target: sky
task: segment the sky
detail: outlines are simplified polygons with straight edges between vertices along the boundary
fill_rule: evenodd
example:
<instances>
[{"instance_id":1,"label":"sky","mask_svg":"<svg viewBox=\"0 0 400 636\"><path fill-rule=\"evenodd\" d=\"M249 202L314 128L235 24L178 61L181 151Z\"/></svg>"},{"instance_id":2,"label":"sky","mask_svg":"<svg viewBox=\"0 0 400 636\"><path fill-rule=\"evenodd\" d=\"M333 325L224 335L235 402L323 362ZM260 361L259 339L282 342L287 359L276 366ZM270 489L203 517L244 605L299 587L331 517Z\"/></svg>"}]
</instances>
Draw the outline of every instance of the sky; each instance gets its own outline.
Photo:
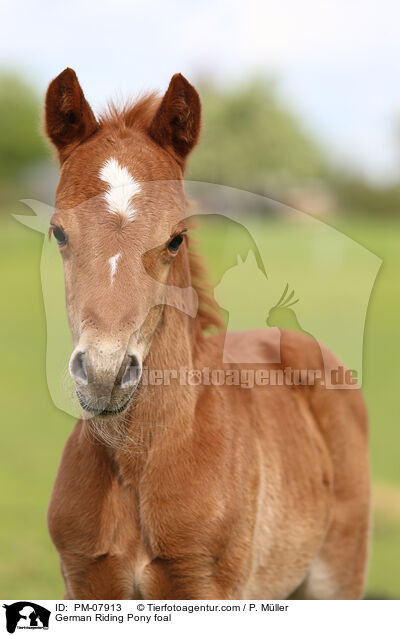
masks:
<instances>
[{"instance_id":1,"label":"sky","mask_svg":"<svg viewBox=\"0 0 400 636\"><path fill-rule=\"evenodd\" d=\"M332 158L377 181L386 182L400 177L400 3L396 0L237 0L70 0L67 4L52 1L0 0L0 66L20 70L44 91L48 82L67 66L75 69L88 101L99 111L109 98L133 95L140 91L151 89L165 90L173 73L182 72L191 81L208 74L219 84L241 83L251 76L263 74L276 78L282 95L302 117L307 127L319 138Z\"/></svg>"}]
</instances>

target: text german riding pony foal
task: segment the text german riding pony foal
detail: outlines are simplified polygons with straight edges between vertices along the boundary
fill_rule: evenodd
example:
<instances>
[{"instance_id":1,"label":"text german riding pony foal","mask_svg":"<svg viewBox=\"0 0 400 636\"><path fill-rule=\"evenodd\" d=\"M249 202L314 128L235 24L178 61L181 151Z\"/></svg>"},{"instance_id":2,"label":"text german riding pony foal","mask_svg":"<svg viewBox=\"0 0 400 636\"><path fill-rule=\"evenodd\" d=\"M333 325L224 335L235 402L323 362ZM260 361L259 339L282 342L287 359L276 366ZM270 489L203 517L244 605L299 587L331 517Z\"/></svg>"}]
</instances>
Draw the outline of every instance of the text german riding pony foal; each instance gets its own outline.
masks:
<instances>
[{"instance_id":1,"label":"text german riding pony foal","mask_svg":"<svg viewBox=\"0 0 400 636\"><path fill-rule=\"evenodd\" d=\"M236 386L179 386L177 382L146 387L140 378L144 361L150 370L240 368L221 362L225 335L203 335L207 327L220 324L212 299L203 291L201 269L188 245L182 177L186 159L199 137L200 103L197 92L180 74L174 76L162 100L151 95L119 111L113 107L97 122L73 71L68 68L50 84L46 99L46 132L58 151L61 171L51 228L64 262L67 311L75 347L69 365L83 413L65 447L49 507L49 529L60 556L67 598L103 599L322 598L358 598L362 595L366 564L369 518L369 479L366 414L360 390L328 390L321 386L256 386L249 391ZM282 331L281 368L322 369L320 349L307 335ZM234 346L262 353L271 346L268 329L232 335ZM182 311L170 297L193 288L199 296L199 312ZM332 354L332 368L339 364Z\"/></svg>"}]
</instances>

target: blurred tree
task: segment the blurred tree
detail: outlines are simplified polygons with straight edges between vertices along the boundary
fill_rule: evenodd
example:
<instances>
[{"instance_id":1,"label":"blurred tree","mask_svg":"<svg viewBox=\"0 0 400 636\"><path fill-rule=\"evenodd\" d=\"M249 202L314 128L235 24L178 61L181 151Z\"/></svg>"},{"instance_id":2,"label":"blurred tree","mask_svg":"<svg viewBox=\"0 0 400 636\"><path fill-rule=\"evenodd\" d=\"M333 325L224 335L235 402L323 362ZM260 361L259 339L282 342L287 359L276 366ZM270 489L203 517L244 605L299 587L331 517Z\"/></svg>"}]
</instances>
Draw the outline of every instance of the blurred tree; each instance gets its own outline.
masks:
<instances>
[{"instance_id":1,"label":"blurred tree","mask_svg":"<svg viewBox=\"0 0 400 636\"><path fill-rule=\"evenodd\" d=\"M367 215L379 217L386 216L393 216L399 218L400 214L400 183L386 184L379 185L368 181L356 175L344 175L343 173L335 176L332 180L332 187L335 191L341 211L345 213L349 212L354 214Z\"/></svg>"},{"instance_id":2,"label":"blurred tree","mask_svg":"<svg viewBox=\"0 0 400 636\"><path fill-rule=\"evenodd\" d=\"M255 79L246 85L225 91L217 89L213 84L200 84L200 90L203 106L203 123L202 142L191 160L188 178L245 188L255 188L262 192L271 182L286 184L299 180L322 177L327 171L325 159L322 151L312 137L302 126L300 121L279 98L273 82L260 79Z\"/></svg>"},{"instance_id":3,"label":"blurred tree","mask_svg":"<svg viewBox=\"0 0 400 636\"><path fill-rule=\"evenodd\" d=\"M337 199L339 212L378 215L398 216L400 209L400 187L399 183L378 186L337 167L333 170L321 146L306 129L297 115L281 100L275 83L262 78L256 78L244 85L223 89L206 82L200 83L200 92L203 104L203 127L201 143L190 162L187 178L232 186L267 194L296 206L296 201L286 198L292 186L309 187L313 192L318 186L318 181L324 182ZM51 191L55 177L50 171L49 163L50 153L40 131L41 102L34 88L17 73L0 71L0 208L15 200L22 180L26 182L28 173L37 182L51 183Z\"/></svg>"},{"instance_id":4,"label":"blurred tree","mask_svg":"<svg viewBox=\"0 0 400 636\"><path fill-rule=\"evenodd\" d=\"M40 133L40 107L38 97L34 89L16 74L3 71L0 75L0 180L5 186L12 187L27 167L48 157L49 153Z\"/></svg>"}]
</instances>

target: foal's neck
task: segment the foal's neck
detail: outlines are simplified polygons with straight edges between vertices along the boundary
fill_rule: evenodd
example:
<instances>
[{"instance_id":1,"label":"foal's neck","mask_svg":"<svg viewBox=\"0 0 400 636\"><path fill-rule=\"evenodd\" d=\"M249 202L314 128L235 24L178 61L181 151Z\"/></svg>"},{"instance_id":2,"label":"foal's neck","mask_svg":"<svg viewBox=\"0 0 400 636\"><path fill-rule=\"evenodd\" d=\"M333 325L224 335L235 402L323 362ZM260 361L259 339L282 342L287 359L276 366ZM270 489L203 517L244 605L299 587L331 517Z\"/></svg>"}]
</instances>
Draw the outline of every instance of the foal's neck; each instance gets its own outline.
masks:
<instances>
[{"instance_id":1,"label":"foal's neck","mask_svg":"<svg viewBox=\"0 0 400 636\"><path fill-rule=\"evenodd\" d=\"M199 321L169 305L165 305L162 317L155 333L145 365L143 378L127 417L127 432L128 454L125 448L118 453L120 466L127 463L125 455L129 455L130 470L134 472L140 470L151 453L163 452L172 454L190 440L193 432L195 407L197 399L198 387L188 386L186 369L193 368L194 352L203 338ZM189 287L191 282L188 262L184 270L174 270L167 284L182 287Z\"/></svg>"}]
</instances>

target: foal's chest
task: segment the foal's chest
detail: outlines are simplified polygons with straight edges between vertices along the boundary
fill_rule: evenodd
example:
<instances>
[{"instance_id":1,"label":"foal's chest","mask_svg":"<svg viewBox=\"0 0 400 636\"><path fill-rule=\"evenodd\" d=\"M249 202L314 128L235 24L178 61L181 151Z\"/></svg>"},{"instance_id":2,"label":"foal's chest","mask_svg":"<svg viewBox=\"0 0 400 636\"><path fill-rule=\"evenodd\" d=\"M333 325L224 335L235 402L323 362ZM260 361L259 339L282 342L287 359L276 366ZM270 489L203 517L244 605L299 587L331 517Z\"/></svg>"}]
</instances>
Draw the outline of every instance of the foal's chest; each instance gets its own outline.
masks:
<instances>
[{"instance_id":1,"label":"foal's chest","mask_svg":"<svg viewBox=\"0 0 400 636\"><path fill-rule=\"evenodd\" d=\"M151 560L140 530L138 502L135 487L123 482L110 465L109 458L101 451L93 455L81 453L79 444L71 444L71 437L65 449L53 490L48 516L50 534L60 555L68 594L76 598L131 598L140 595L140 586L144 569Z\"/></svg>"}]
</instances>

